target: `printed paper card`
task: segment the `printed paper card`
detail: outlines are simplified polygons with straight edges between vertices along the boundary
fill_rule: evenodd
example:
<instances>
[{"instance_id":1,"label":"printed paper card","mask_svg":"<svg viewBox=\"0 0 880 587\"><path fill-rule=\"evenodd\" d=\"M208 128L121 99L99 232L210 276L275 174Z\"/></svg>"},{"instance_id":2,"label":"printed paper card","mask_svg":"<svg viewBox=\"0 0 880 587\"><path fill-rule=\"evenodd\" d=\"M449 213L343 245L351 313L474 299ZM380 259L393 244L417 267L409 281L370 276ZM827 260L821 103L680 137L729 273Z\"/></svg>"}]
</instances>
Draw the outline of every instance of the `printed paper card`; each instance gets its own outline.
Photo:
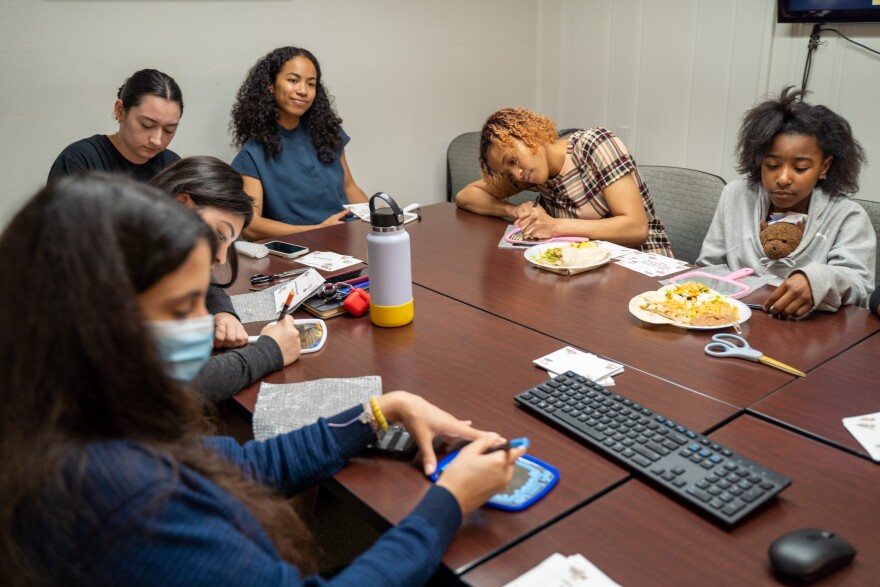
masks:
<instances>
[{"instance_id":1,"label":"printed paper card","mask_svg":"<svg viewBox=\"0 0 880 587\"><path fill-rule=\"evenodd\" d=\"M355 204L348 204L343 206L346 208L361 220L367 222L371 222L369 207L369 203L357 203ZM403 209L404 213L404 223L406 224L416 220L419 218L419 214L410 210L417 210L420 206L417 204L411 204Z\"/></svg>"},{"instance_id":2,"label":"printed paper card","mask_svg":"<svg viewBox=\"0 0 880 587\"><path fill-rule=\"evenodd\" d=\"M634 251L616 259L615 264L652 277L659 277L679 272L690 266L687 262L652 253L643 253L638 251Z\"/></svg>"},{"instance_id":3,"label":"printed paper card","mask_svg":"<svg viewBox=\"0 0 880 587\"><path fill-rule=\"evenodd\" d=\"M581 554L566 556L559 553L554 553L538 565L503 587L621 587Z\"/></svg>"},{"instance_id":4,"label":"printed paper card","mask_svg":"<svg viewBox=\"0 0 880 587\"><path fill-rule=\"evenodd\" d=\"M600 383L605 379L621 373L624 369L621 364L603 359L594 354L585 352L572 347L568 346L532 361L538 366L552 373L560 374L570 370L587 378Z\"/></svg>"},{"instance_id":5,"label":"printed paper card","mask_svg":"<svg viewBox=\"0 0 880 587\"><path fill-rule=\"evenodd\" d=\"M843 424L850 433L863 447L874 461L880 461L880 412L860 416L850 417L842 419Z\"/></svg>"},{"instance_id":6,"label":"printed paper card","mask_svg":"<svg viewBox=\"0 0 880 587\"><path fill-rule=\"evenodd\" d=\"M338 270L361 263L362 261L353 257L333 252L314 252L305 256L297 258L295 262L329 272Z\"/></svg>"},{"instance_id":7,"label":"printed paper card","mask_svg":"<svg viewBox=\"0 0 880 587\"><path fill-rule=\"evenodd\" d=\"M294 298L290 307L297 307L321 288L325 280L323 276L312 268L292 280L275 289L273 293L275 302L276 312L280 312L284 305L290 292L294 291Z\"/></svg>"}]
</instances>

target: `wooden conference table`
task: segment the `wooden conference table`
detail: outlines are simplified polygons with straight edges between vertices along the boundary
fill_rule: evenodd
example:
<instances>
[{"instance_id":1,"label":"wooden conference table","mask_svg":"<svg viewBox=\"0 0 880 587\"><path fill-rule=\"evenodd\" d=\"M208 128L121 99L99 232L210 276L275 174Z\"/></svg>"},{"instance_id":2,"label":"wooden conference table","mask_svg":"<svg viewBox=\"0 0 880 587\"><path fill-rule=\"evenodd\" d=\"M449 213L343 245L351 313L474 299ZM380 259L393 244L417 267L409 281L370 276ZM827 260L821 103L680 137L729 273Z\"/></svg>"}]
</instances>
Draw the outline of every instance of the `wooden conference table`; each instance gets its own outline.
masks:
<instances>
[{"instance_id":1,"label":"wooden conference table","mask_svg":"<svg viewBox=\"0 0 880 587\"><path fill-rule=\"evenodd\" d=\"M488 562L515 544L532 544L547 532L641 485L628 471L516 407L513 395L546 379L546 374L530 362L569 343L626 364L628 369L614 380L622 394L683 424L707 433L719 428L719 441L739 440L741 421L753 421L742 409L792 383L795 378L760 365L742 361L710 359L701 351L708 334L663 327L645 327L625 309L632 295L658 287L656 280L612 264L571 278L533 270L518 252L496 248L505 223L456 210L450 203L423 207L423 222L406 225L412 239L415 322L393 330L373 327L367 316L356 318L346 315L328 321L329 338L327 347L264 379L273 383L381 374L385 390L408 389L480 427L509 437L528 436L532 441L531 453L560 469L561 482L546 498L522 513L510 514L484 508L468 517L444 558L445 568L475 585L499 584ZM810 371L879 330L880 323L861 308L848 308L835 315L823 315L799 322L781 322L756 312L742 328L752 344L778 359ZM408 514L430 486L415 463L401 463L390 458L367 456L356 459L327 486L379 525L394 524ZM333 250L365 259L366 223L357 222L291 236L282 240L308 245L312 250ZM638 507L683 513L689 524L737 542L740 531L726 532L652 488L643 487ZM240 278L229 293L247 292L247 275L288 269L296 263L271 256L259 261L240 256ZM771 510L777 512L761 524L765 531L745 540L752 546L768 534L788 531L800 519L789 516L781 498L756 517L763 519ZM766 446L731 442L731 446L774 468L764 456ZM253 386L235 398L250 411L254 408L258 386ZM587 543L572 542L571 552L581 551L593 559ZM822 447L798 437L806 443L805 459ZM533 548L532 553L544 553L534 564L559 548ZM799 484L800 471L777 467ZM779 435L778 427L755 421L757 427ZM655 523L649 516L639 522L650 532ZM858 499L847 499L845 507L858 507ZM840 532L862 545L850 530ZM614 578L614 569L595 561ZM860 460L839 450L841 459ZM256 333L260 323L247 326Z\"/></svg>"},{"instance_id":2,"label":"wooden conference table","mask_svg":"<svg viewBox=\"0 0 880 587\"><path fill-rule=\"evenodd\" d=\"M705 332L690 332L669 326L645 325L626 310L632 296L660 287L658 280L614 265L566 278L530 267L520 250L499 249L497 245L508 222L457 210L452 203L444 203L423 207L423 222L407 224L412 239L413 279L417 284L582 349L586 349L743 409L795 378L759 364L710 358L702 351L708 337ZM807 372L880 329L880 322L861 308L848 307L835 314L818 314L806 320L781 324L767 314L757 311L741 328L751 345L772 357ZM295 242L307 242L313 250L336 250L366 260L366 236L370 229L368 223L358 223L305 233ZM745 300L762 302L766 295L761 291Z\"/></svg>"}]
</instances>

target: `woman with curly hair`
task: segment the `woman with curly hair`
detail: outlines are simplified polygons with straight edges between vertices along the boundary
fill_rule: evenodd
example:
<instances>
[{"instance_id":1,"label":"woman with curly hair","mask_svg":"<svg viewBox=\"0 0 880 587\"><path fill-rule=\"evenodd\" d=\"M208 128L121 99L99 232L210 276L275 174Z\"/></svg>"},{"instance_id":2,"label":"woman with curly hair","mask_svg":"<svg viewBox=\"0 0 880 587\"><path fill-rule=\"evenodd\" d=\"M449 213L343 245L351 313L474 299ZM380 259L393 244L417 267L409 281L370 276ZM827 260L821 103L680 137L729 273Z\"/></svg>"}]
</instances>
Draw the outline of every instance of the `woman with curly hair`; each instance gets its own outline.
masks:
<instances>
[{"instance_id":1,"label":"woman with curly hair","mask_svg":"<svg viewBox=\"0 0 880 587\"><path fill-rule=\"evenodd\" d=\"M73 143L61 152L51 167L48 178L52 180L81 170L93 170L124 174L141 181L147 181L167 166L181 158L167 147L175 135L183 110L182 92L173 78L155 69L144 69L136 72L126 80L117 92L117 99L114 105L114 118L119 124L118 131L111 135L97 134Z\"/></svg>"},{"instance_id":2,"label":"woman with curly hair","mask_svg":"<svg viewBox=\"0 0 880 587\"><path fill-rule=\"evenodd\" d=\"M805 92L786 87L778 97L760 103L745 114L738 136L738 169L747 178L728 183L723 192L697 262L701 265L727 264L732 270L749 267L759 275L767 276L776 288L765 301L765 310L779 317L801 318L813 310L835 311L843 305L854 304L865 306L873 287L877 236L864 209L848 197L858 190L858 177L866 156L845 119L824 106L808 104L802 100ZM770 259L765 253L760 237L762 223L786 222L804 226L803 236L794 251L782 259Z\"/></svg>"},{"instance_id":3,"label":"woman with curly hair","mask_svg":"<svg viewBox=\"0 0 880 587\"><path fill-rule=\"evenodd\" d=\"M231 164L244 178L245 190L254 200L254 221L244 235L253 239L284 235L342 222L347 213L343 204L368 201L366 195L354 181L346 161L344 148L350 139L341 126L342 119L335 112L332 101L323 84L319 62L308 50L294 47L282 47L261 58L249 72L237 95L232 111L233 143L242 148Z\"/></svg>"},{"instance_id":4,"label":"woman with curly hair","mask_svg":"<svg viewBox=\"0 0 880 587\"><path fill-rule=\"evenodd\" d=\"M496 111L483 126L480 142L480 162L484 177L463 188L456 196L457 206L479 214L513 218L525 237L537 240L558 236L584 236L597 240L604 240L667 256L673 256L663 224L656 216L650 194L639 174L635 162L620 139L607 129L599 128L578 131L565 138L559 137L553 121L529 110L509 108ZM505 200L523 189L537 190L540 194L535 203L527 202L517 206Z\"/></svg>"}]
</instances>

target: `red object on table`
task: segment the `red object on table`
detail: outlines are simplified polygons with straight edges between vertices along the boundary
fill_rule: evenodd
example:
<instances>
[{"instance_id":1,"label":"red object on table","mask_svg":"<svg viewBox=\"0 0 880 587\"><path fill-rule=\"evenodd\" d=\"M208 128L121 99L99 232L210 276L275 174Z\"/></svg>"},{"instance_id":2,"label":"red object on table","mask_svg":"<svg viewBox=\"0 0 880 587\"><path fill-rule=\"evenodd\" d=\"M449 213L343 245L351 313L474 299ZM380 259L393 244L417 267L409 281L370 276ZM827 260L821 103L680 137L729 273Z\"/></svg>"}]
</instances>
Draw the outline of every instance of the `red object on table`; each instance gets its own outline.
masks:
<instances>
[{"instance_id":1,"label":"red object on table","mask_svg":"<svg viewBox=\"0 0 880 587\"><path fill-rule=\"evenodd\" d=\"M343 305L351 314L358 317L364 314L369 309L370 303L370 295L363 288L353 288L351 293L346 297Z\"/></svg>"}]
</instances>

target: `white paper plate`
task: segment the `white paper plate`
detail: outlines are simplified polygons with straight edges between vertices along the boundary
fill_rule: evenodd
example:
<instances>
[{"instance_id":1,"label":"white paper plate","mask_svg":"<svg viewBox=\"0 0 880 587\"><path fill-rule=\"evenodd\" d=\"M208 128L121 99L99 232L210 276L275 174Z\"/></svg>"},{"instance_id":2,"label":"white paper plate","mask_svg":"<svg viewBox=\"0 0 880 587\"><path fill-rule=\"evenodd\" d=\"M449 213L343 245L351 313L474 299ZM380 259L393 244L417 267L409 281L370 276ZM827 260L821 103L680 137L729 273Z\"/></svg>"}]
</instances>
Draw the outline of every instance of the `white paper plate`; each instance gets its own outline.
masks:
<instances>
[{"instance_id":1,"label":"white paper plate","mask_svg":"<svg viewBox=\"0 0 880 587\"><path fill-rule=\"evenodd\" d=\"M574 272L578 272L583 271L604 265L611 260L611 252L602 247L595 247L605 252L605 257L595 263L579 266L556 266L545 262L541 257L546 250L553 248L559 248L569 246L574 243L566 242L551 242L533 246L524 251L524 257L531 263L539 267L548 269L552 271L567 270Z\"/></svg>"},{"instance_id":2,"label":"white paper plate","mask_svg":"<svg viewBox=\"0 0 880 587\"><path fill-rule=\"evenodd\" d=\"M733 323L722 324L710 326L698 326L680 323L655 313L643 309L639 306L645 297L657 293L656 290L639 294L631 299L628 306L630 313L639 319L645 322L655 324L667 324L685 329L698 330L715 330L733 327ZM740 318L738 322L741 324L749 320L752 314L752 310L741 301L727 297L727 301L733 305L736 309Z\"/></svg>"}]
</instances>

